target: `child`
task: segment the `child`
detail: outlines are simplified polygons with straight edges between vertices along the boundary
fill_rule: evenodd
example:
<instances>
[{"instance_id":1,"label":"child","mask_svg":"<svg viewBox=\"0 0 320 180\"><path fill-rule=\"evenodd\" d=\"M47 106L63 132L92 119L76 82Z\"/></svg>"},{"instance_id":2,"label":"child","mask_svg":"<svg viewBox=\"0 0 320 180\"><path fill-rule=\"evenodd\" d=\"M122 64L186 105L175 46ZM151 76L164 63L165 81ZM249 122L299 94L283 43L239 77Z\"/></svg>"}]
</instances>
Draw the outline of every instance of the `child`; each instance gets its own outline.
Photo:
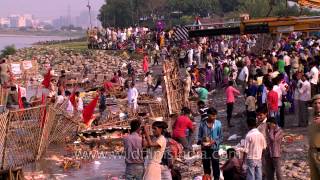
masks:
<instances>
[{"instance_id":1,"label":"child","mask_svg":"<svg viewBox=\"0 0 320 180\"><path fill-rule=\"evenodd\" d=\"M252 95L250 94L246 99L245 104L247 108L247 118L253 117L251 118L256 118L256 98Z\"/></svg>"},{"instance_id":2,"label":"child","mask_svg":"<svg viewBox=\"0 0 320 180\"><path fill-rule=\"evenodd\" d=\"M146 82L147 86L147 92L149 95L149 91L153 89L154 88L153 83L153 78L151 72L147 72L146 75L145 79L143 80Z\"/></svg>"}]
</instances>

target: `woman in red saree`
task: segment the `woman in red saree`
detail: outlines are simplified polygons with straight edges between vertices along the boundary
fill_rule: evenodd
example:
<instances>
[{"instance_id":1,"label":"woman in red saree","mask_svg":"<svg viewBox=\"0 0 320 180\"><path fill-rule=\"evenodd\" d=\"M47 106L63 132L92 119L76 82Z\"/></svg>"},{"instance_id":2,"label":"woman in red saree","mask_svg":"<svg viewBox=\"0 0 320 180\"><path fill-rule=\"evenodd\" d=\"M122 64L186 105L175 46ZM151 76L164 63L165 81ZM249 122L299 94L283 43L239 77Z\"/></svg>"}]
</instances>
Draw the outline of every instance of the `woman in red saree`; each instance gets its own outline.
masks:
<instances>
[{"instance_id":1,"label":"woman in red saree","mask_svg":"<svg viewBox=\"0 0 320 180\"><path fill-rule=\"evenodd\" d=\"M143 65L142 63L144 73L147 73L149 70L149 63L148 65L149 61L148 56L149 55L145 54L143 60Z\"/></svg>"}]
</instances>

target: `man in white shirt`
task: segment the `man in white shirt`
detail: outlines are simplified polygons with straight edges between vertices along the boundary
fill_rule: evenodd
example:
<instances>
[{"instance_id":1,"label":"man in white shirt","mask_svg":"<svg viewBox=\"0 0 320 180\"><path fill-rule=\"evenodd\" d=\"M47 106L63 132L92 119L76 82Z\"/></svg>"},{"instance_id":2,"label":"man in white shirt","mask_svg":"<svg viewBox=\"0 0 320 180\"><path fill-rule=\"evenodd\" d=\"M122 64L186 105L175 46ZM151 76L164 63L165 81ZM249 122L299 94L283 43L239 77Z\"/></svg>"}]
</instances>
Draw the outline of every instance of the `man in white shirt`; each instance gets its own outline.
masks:
<instances>
[{"instance_id":1,"label":"man in white shirt","mask_svg":"<svg viewBox=\"0 0 320 180\"><path fill-rule=\"evenodd\" d=\"M61 105L62 105L64 101L64 97L63 97L61 92L59 90L58 92L58 96L56 98L55 107L61 107Z\"/></svg>"},{"instance_id":2,"label":"man in white shirt","mask_svg":"<svg viewBox=\"0 0 320 180\"><path fill-rule=\"evenodd\" d=\"M69 91L65 91L65 95L66 95L65 99L66 107L66 111L68 116L73 116L74 110L74 108L70 100L71 93Z\"/></svg>"},{"instance_id":3,"label":"man in white shirt","mask_svg":"<svg viewBox=\"0 0 320 180\"><path fill-rule=\"evenodd\" d=\"M257 124L256 119L252 118L247 119L247 124L250 130L247 134L245 140L244 151L243 162L246 162L247 167L247 180L261 180L262 178L262 153L265 148L266 150L266 140L263 134L256 128Z\"/></svg>"},{"instance_id":4,"label":"man in white shirt","mask_svg":"<svg viewBox=\"0 0 320 180\"><path fill-rule=\"evenodd\" d=\"M191 66L193 61L194 52L193 48L190 48L187 53L188 53L188 65Z\"/></svg>"},{"instance_id":5,"label":"man in white shirt","mask_svg":"<svg viewBox=\"0 0 320 180\"><path fill-rule=\"evenodd\" d=\"M248 81L249 75L249 70L246 64L242 69L238 77L238 81L239 79L241 86L242 84L243 91L246 87L246 85Z\"/></svg>"},{"instance_id":6,"label":"man in white shirt","mask_svg":"<svg viewBox=\"0 0 320 180\"><path fill-rule=\"evenodd\" d=\"M307 79L307 77L306 75L302 75L301 81L299 87L298 86L299 96L300 94L299 99L299 127L306 127L308 124L308 119L309 115L308 110L308 104L311 99L311 87L310 83Z\"/></svg>"},{"instance_id":7,"label":"man in white shirt","mask_svg":"<svg viewBox=\"0 0 320 180\"><path fill-rule=\"evenodd\" d=\"M80 92L76 92L75 94L77 103L77 111L81 113L82 113L83 109L83 101L81 97L80 96Z\"/></svg>"},{"instance_id":8,"label":"man in white shirt","mask_svg":"<svg viewBox=\"0 0 320 180\"><path fill-rule=\"evenodd\" d=\"M197 62L200 67L201 63L201 59L202 47L203 46L199 45L198 46L196 49L196 54L195 54Z\"/></svg>"},{"instance_id":9,"label":"man in white shirt","mask_svg":"<svg viewBox=\"0 0 320 180\"><path fill-rule=\"evenodd\" d=\"M291 122L291 124L296 124L299 119L300 110L299 107L300 96L299 89L301 82L302 84L301 78L302 74L301 73L297 73L297 77L296 75L297 80L296 85L294 91L294 96L293 94L294 100L294 113L295 119L294 117L294 122Z\"/></svg>"},{"instance_id":10,"label":"man in white shirt","mask_svg":"<svg viewBox=\"0 0 320 180\"><path fill-rule=\"evenodd\" d=\"M278 96L279 115L280 116L275 118L277 118L278 125L283 128L284 126L284 110L283 97L286 96L287 92L288 85L283 81L283 77L282 75L278 75L278 77L276 79L277 85L274 85L273 90L277 92Z\"/></svg>"},{"instance_id":11,"label":"man in white shirt","mask_svg":"<svg viewBox=\"0 0 320 180\"><path fill-rule=\"evenodd\" d=\"M163 47L161 51L161 61L165 61L169 53L167 48L165 47Z\"/></svg>"},{"instance_id":12,"label":"man in white shirt","mask_svg":"<svg viewBox=\"0 0 320 180\"><path fill-rule=\"evenodd\" d=\"M311 87L311 95L313 96L317 94L317 87L319 75L319 71L317 67L316 68L316 63L314 62L311 63L312 67L308 75L310 79Z\"/></svg>"},{"instance_id":13,"label":"man in white shirt","mask_svg":"<svg viewBox=\"0 0 320 180\"><path fill-rule=\"evenodd\" d=\"M128 105L130 109L131 109L134 114L136 113L137 107L138 106L137 102L138 96L138 92L136 88L135 89L135 84L133 83L132 82L131 86L128 91Z\"/></svg>"},{"instance_id":14,"label":"man in white shirt","mask_svg":"<svg viewBox=\"0 0 320 180\"><path fill-rule=\"evenodd\" d=\"M284 52L284 54L285 54L283 58L285 62L285 71L286 73L290 80L291 76L291 60L290 55L289 57L287 52Z\"/></svg>"}]
</instances>

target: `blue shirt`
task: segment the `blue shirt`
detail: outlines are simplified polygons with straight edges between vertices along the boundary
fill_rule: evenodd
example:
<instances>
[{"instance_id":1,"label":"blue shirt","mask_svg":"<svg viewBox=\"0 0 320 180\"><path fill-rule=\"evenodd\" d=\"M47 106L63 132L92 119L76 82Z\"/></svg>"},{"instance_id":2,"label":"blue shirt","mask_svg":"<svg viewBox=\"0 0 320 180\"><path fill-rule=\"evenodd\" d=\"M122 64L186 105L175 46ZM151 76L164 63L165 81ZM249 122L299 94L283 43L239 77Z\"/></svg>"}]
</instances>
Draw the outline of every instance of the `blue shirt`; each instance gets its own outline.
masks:
<instances>
[{"instance_id":1,"label":"blue shirt","mask_svg":"<svg viewBox=\"0 0 320 180\"><path fill-rule=\"evenodd\" d=\"M208 137L214 140L215 141L215 145L214 143L211 148L214 150L219 150L219 147L223 140L222 125L220 121L219 120L215 120L213 128L209 128L206 121L205 122L201 122L199 127L198 138L198 142L202 143L202 141L204 137Z\"/></svg>"},{"instance_id":2,"label":"blue shirt","mask_svg":"<svg viewBox=\"0 0 320 180\"><path fill-rule=\"evenodd\" d=\"M249 86L245 91L245 94L248 96L254 96L255 97L257 93L258 88L256 87L258 86L253 85Z\"/></svg>"}]
</instances>

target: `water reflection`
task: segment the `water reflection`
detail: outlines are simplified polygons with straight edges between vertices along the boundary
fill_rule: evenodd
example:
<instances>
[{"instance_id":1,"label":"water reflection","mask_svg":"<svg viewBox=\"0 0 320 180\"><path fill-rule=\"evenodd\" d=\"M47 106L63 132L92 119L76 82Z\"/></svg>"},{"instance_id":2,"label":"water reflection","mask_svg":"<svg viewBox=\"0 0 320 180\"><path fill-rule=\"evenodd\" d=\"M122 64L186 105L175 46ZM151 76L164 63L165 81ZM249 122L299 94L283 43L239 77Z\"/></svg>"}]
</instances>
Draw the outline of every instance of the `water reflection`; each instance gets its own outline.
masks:
<instances>
[{"instance_id":1,"label":"water reflection","mask_svg":"<svg viewBox=\"0 0 320 180\"><path fill-rule=\"evenodd\" d=\"M65 170L59 166L63 159L63 155L66 154L63 147L58 145L53 145L55 146L50 146L44 158L36 163L33 163L24 167L24 173L27 180L30 179L36 180L49 179L73 180L75 179L80 180L84 179L93 180L103 180L110 179L113 177L119 177L123 176L125 168L125 164L124 159L119 157L100 159L93 161L82 162L80 169L71 169Z\"/></svg>"}]
</instances>

